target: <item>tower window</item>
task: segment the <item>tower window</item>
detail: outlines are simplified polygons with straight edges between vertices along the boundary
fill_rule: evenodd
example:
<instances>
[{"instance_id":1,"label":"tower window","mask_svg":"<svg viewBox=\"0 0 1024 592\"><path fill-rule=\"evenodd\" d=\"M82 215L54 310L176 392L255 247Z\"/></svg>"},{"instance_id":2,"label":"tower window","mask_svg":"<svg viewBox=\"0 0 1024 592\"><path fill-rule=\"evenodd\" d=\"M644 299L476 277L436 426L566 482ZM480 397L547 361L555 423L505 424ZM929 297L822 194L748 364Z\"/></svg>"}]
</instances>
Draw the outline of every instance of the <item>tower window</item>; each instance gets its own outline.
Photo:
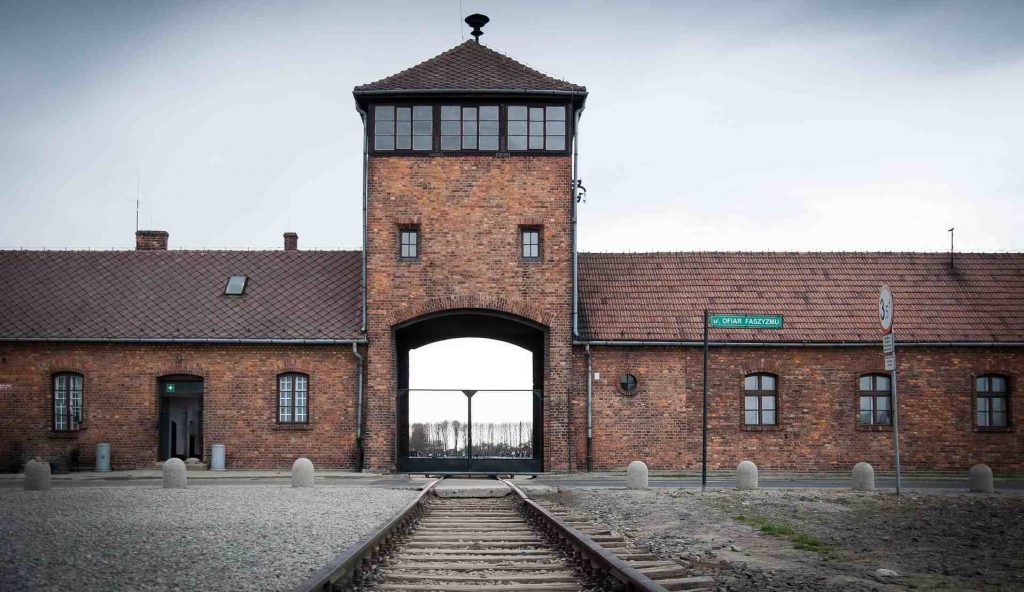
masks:
<instances>
[{"instance_id":1,"label":"tower window","mask_svg":"<svg viewBox=\"0 0 1024 592\"><path fill-rule=\"evenodd\" d=\"M374 107L374 149L380 151L407 150L430 151L433 147L433 109L430 105L408 106L387 106L382 105Z\"/></svg>"},{"instance_id":2,"label":"tower window","mask_svg":"<svg viewBox=\"0 0 1024 592\"><path fill-rule=\"evenodd\" d=\"M507 134L508 150L512 151L535 150L545 150L549 151L566 150L566 108L562 106L548 106L544 107L530 106L508 106L507 111Z\"/></svg>"},{"instance_id":3,"label":"tower window","mask_svg":"<svg viewBox=\"0 0 1024 592\"><path fill-rule=\"evenodd\" d=\"M540 258L541 240L541 232L539 227L521 227L521 255L523 259L535 260Z\"/></svg>"},{"instance_id":4,"label":"tower window","mask_svg":"<svg viewBox=\"0 0 1024 592\"><path fill-rule=\"evenodd\" d=\"M407 227L399 229L399 257L403 259L415 259L419 257L419 229L416 227Z\"/></svg>"},{"instance_id":5,"label":"tower window","mask_svg":"<svg viewBox=\"0 0 1024 592\"><path fill-rule=\"evenodd\" d=\"M499 150L499 106L459 106L443 105L440 109L441 150Z\"/></svg>"}]
</instances>

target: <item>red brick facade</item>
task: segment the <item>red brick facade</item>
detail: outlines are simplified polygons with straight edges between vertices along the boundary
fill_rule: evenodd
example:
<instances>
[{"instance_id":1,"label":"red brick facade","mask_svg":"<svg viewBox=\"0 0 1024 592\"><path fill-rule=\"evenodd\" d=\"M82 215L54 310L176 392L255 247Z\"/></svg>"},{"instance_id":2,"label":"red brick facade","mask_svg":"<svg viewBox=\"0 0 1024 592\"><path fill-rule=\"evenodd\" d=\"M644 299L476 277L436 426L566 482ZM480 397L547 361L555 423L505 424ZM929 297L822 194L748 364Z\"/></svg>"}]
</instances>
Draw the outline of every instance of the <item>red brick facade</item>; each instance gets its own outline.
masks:
<instances>
[{"instance_id":1,"label":"red brick facade","mask_svg":"<svg viewBox=\"0 0 1024 592\"><path fill-rule=\"evenodd\" d=\"M847 470L858 461L868 461L878 468L892 468L892 429L858 427L858 378L861 374L884 372L881 347L873 348L770 347L766 348L712 348L709 369L709 466L718 469L734 468L741 460L753 460L760 468L803 470ZM1024 441L1018 427L1024 419L1016 388L1024 370L1024 351L1014 348L903 347L899 352L898 383L902 465L909 469L961 469L983 461L995 468L1021 468L1024 464ZM701 448L702 350L694 347L592 347L593 371L601 376L593 384L593 468L618 470L633 460L644 460L653 469L700 468ZM974 377L989 372L1010 377L1011 427L1003 432L980 432L974 426ZM743 380L747 373L768 372L778 376L778 427L751 429L743 425ZM586 362L583 348L575 349L573 401L574 467L585 468L585 433ZM619 377L629 371L640 381L637 394L626 397L617 388Z\"/></svg>"},{"instance_id":2,"label":"red brick facade","mask_svg":"<svg viewBox=\"0 0 1024 592\"><path fill-rule=\"evenodd\" d=\"M367 467L390 470L395 462L395 348L391 332L394 325L428 313L454 309L480 309L495 310L524 317L549 328L546 348L544 445L546 469L568 467L566 417L571 361L571 164L569 156L416 156L378 156L370 159L367 245L368 317ZM542 260L526 262L520 258L519 227L524 225L542 227ZM420 228L420 256L414 261L399 260L398 230L409 225Z\"/></svg>"},{"instance_id":3,"label":"red brick facade","mask_svg":"<svg viewBox=\"0 0 1024 592\"><path fill-rule=\"evenodd\" d=\"M95 444L106 441L112 444L112 469L153 467L158 458L159 377L186 374L204 378L203 414L204 456L208 460L211 444L225 443L228 468L287 468L299 455L308 457L320 468L353 468L355 464L355 406L356 366L350 346L23 344L0 345L0 383L8 385L0 395L0 460L6 470L32 456L59 461L77 447L83 468L95 464ZM52 431L52 375L64 371L78 372L84 377L83 430L57 434ZM277 374L284 372L300 372L309 375L309 422L307 426L289 427L277 424Z\"/></svg>"}]
</instances>

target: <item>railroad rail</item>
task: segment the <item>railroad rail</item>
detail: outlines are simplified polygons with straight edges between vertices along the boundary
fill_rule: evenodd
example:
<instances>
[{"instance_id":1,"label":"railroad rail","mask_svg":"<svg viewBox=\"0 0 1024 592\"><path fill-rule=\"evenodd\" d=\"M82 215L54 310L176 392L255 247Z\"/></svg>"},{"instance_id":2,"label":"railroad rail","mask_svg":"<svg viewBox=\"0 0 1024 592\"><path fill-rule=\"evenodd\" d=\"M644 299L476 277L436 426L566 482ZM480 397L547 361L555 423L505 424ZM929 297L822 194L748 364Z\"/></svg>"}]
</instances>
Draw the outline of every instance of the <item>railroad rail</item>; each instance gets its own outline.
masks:
<instances>
[{"instance_id":1,"label":"railroad rail","mask_svg":"<svg viewBox=\"0 0 1024 592\"><path fill-rule=\"evenodd\" d=\"M711 577L688 577L678 564L660 560L645 551L629 547L625 540L599 525L571 518L564 512L545 509L511 481L501 480L511 489L512 495L495 498L442 498L431 495L437 480L430 482L400 514L351 547L299 586L295 592L357 590L389 592L454 592L511 591L578 592L582 590L625 590L641 592L714 589Z\"/></svg>"}]
</instances>

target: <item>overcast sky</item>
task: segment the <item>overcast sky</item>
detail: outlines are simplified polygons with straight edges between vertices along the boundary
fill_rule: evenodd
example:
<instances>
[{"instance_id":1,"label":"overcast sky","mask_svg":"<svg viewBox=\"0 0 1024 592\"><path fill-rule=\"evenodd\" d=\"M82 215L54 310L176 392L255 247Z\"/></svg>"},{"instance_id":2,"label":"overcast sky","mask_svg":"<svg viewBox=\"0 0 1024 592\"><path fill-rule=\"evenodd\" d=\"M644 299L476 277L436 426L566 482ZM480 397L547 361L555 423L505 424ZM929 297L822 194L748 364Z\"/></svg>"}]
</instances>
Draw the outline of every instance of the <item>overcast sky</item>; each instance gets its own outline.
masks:
<instances>
[{"instance_id":1,"label":"overcast sky","mask_svg":"<svg viewBox=\"0 0 1024 592\"><path fill-rule=\"evenodd\" d=\"M543 2L443 2L290 2L0 2L0 248L132 248L137 178L141 178L142 226L170 231L172 248L280 248L282 231L298 231L302 248L359 248L361 125L351 97L352 86L384 77L448 49L467 37L463 15L482 11L491 17L483 42L551 75L586 85L591 93L581 127L581 175L590 195L581 212L581 249L605 251L684 250L945 250L948 227L957 226L957 246L965 250L1024 250L1024 33L1024 2Z\"/></svg>"}]
</instances>

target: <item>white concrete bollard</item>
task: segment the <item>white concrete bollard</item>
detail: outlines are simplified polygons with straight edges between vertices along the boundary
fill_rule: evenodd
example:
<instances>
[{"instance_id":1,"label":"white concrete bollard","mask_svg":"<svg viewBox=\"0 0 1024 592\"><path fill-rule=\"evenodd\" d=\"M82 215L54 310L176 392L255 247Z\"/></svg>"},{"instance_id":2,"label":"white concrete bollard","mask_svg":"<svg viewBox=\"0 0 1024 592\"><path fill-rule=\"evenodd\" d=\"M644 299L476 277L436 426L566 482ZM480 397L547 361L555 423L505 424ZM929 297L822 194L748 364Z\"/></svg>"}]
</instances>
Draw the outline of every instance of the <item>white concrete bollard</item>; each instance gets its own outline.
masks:
<instances>
[{"instance_id":1,"label":"white concrete bollard","mask_svg":"<svg viewBox=\"0 0 1024 592\"><path fill-rule=\"evenodd\" d=\"M50 489L50 485L51 469L49 463L35 460L30 460L25 467L24 473L25 477L24 486L24 490L41 491L45 491Z\"/></svg>"},{"instance_id":2,"label":"white concrete bollard","mask_svg":"<svg viewBox=\"0 0 1024 592\"><path fill-rule=\"evenodd\" d=\"M162 469L162 478L163 488L170 489L187 488L186 464L180 459L176 458L171 458L164 462Z\"/></svg>"},{"instance_id":3,"label":"white concrete bollard","mask_svg":"<svg viewBox=\"0 0 1024 592\"><path fill-rule=\"evenodd\" d=\"M313 487L314 483L314 464L308 459L303 457L297 459L293 464L291 478L292 487Z\"/></svg>"},{"instance_id":4,"label":"white concrete bollard","mask_svg":"<svg viewBox=\"0 0 1024 592\"><path fill-rule=\"evenodd\" d=\"M979 493L994 493L993 474L991 468L984 464L976 464L969 469L969 491Z\"/></svg>"},{"instance_id":5,"label":"white concrete bollard","mask_svg":"<svg viewBox=\"0 0 1024 592\"><path fill-rule=\"evenodd\" d=\"M742 490L753 490L758 489L758 470L756 465L750 461L742 461L737 468L737 489Z\"/></svg>"},{"instance_id":6,"label":"white concrete bollard","mask_svg":"<svg viewBox=\"0 0 1024 592\"><path fill-rule=\"evenodd\" d=\"M649 488L648 467L644 462L638 460L632 462L628 465L626 479L626 489L645 489Z\"/></svg>"},{"instance_id":7,"label":"white concrete bollard","mask_svg":"<svg viewBox=\"0 0 1024 592\"><path fill-rule=\"evenodd\" d=\"M874 472L871 464L864 462L858 462L854 467L852 473L851 488L855 491L874 491L875 487L874 482Z\"/></svg>"}]
</instances>

